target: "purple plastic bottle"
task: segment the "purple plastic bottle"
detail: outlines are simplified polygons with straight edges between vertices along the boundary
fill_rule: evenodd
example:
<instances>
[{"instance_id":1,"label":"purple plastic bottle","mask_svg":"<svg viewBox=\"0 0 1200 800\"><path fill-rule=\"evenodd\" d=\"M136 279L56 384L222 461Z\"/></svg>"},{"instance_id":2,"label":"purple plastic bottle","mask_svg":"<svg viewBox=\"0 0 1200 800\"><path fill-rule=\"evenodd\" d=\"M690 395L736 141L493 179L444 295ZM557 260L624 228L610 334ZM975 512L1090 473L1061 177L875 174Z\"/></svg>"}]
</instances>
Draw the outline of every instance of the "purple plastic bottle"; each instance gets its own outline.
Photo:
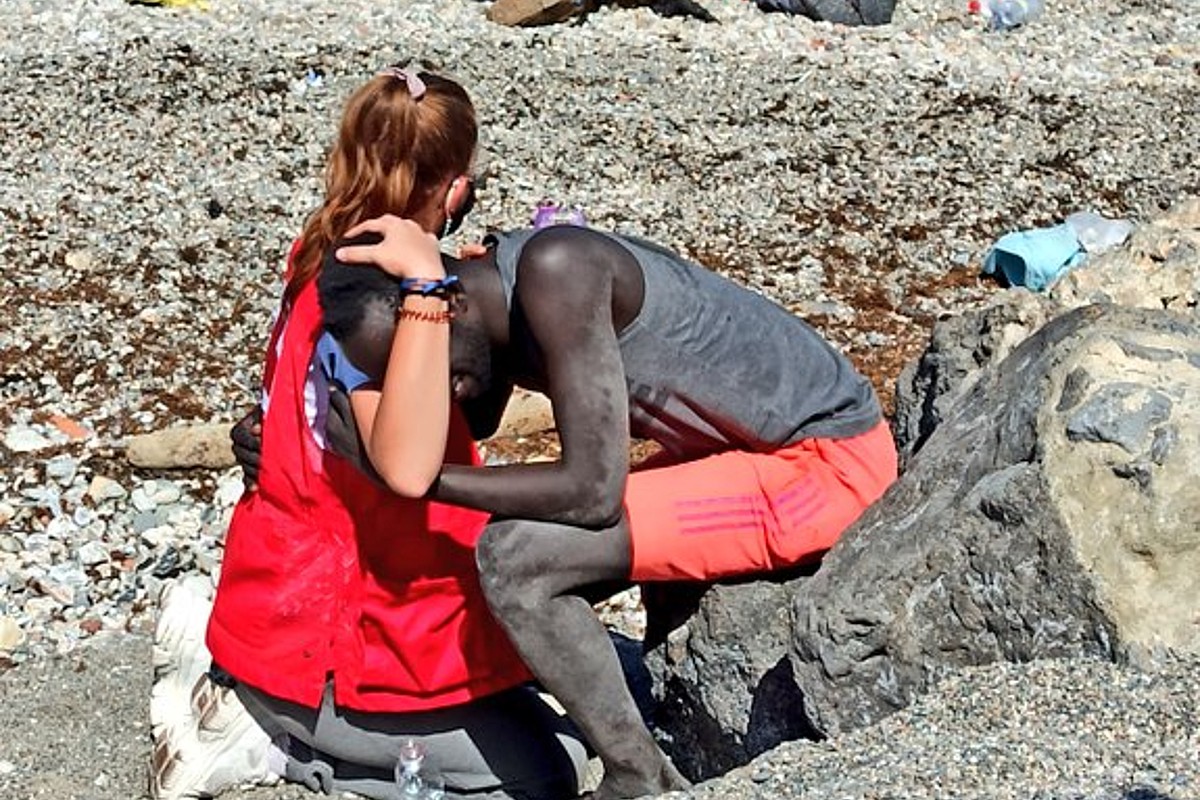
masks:
<instances>
[{"instance_id":1,"label":"purple plastic bottle","mask_svg":"<svg viewBox=\"0 0 1200 800\"><path fill-rule=\"evenodd\" d=\"M535 228L542 228L554 225L566 224L586 227L588 223L582 209L578 206L565 207L552 201L544 200L537 205L531 219L531 225Z\"/></svg>"}]
</instances>

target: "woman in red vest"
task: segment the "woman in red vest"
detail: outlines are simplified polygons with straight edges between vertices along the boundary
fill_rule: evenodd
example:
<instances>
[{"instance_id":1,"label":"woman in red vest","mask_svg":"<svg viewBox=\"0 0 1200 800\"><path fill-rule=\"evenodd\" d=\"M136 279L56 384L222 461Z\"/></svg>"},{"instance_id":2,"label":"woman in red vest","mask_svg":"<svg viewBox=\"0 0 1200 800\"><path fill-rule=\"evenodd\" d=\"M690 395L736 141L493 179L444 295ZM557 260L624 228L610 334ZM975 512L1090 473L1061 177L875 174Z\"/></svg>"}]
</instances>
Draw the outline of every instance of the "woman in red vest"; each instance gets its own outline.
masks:
<instances>
[{"instance_id":1,"label":"woman in red vest","mask_svg":"<svg viewBox=\"0 0 1200 800\"><path fill-rule=\"evenodd\" d=\"M263 380L262 457L256 488L245 493L234 512L206 638L215 668L198 683L192 702L195 730L175 730L156 747L155 790L160 798L211 795L233 782L278 775L327 792L350 791L377 798L402 797L393 774L403 746L415 741L445 780L447 795L554 799L575 796L586 756L573 728L539 699L527 671L487 608L477 580L473 548L488 519L484 513L422 500L442 463L478 463L473 441L450 399L448 303L452 293L440 260L437 238L455 229L472 203L471 166L478 138L474 109L465 91L450 79L409 68L391 67L371 79L349 99L327 169L325 202L309 219L290 256L283 302L270 339ZM384 215L393 215L385 242L358 252L412 283L400 307L383 389L405 397L404 414L363 414L375 427L363 437L369 453L383 447L409 470L398 478L405 497L383 489L323 447L330 381L348 382L347 365L322 337L315 281L327 250ZM355 403L377 403L379 391L354 391Z\"/></svg>"}]
</instances>

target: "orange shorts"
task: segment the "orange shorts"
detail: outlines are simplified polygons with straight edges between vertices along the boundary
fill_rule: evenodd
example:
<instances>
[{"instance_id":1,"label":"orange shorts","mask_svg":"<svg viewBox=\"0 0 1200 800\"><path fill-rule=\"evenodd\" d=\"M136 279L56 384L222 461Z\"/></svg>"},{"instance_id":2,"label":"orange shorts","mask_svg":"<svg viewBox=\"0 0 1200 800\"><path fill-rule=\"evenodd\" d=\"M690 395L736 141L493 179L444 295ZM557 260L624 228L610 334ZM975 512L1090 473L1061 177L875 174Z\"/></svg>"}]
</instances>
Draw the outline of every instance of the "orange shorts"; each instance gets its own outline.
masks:
<instances>
[{"instance_id":1,"label":"orange shorts","mask_svg":"<svg viewBox=\"0 0 1200 800\"><path fill-rule=\"evenodd\" d=\"M884 420L865 434L843 439L807 439L771 453L732 451L689 462L630 473L625 502L630 524L634 581L675 580L709 580L783 568L818 559L873 501L877 500L897 477L897 455L888 424Z\"/></svg>"}]
</instances>

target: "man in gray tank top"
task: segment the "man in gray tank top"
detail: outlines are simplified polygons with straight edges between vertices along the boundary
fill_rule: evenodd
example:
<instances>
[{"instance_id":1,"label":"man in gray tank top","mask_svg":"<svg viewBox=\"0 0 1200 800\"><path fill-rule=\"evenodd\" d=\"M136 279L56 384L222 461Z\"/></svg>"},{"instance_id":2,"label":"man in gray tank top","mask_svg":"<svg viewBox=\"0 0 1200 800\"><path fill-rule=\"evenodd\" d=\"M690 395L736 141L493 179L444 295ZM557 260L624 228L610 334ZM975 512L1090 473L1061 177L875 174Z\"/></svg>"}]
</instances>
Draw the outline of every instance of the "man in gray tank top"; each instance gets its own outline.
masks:
<instances>
[{"instance_id":1,"label":"man in gray tank top","mask_svg":"<svg viewBox=\"0 0 1200 800\"><path fill-rule=\"evenodd\" d=\"M556 462L480 467L445 465L430 497L491 512L495 517L476 546L481 582L492 609L538 680L561 702L603 759L606 773L595 798L624 798L656 793L687 785L645 728L623 679L615 652L591 606L600 593L644 581L710 580L759 574L815 561L896 477L896 451L870 383L808 325L772 301L648 242L571 225L491 235L486 255L465 261L446 257L448 273L458 276L468 301L452 320L451 361L453 393L479 439L493 434L514 385L545 392L551 400L563 454ZM393 280L379 271L347 266L329 257L319 280L327 330L367 378L380 379L386 366L399 294ZM334 401L327 435L337 449L356 458L357 439L346 401ZM653 439L663 448L650 467L629 470L630 436ZM344 261L368 263L389 241L337 250Z\"/></svg>"}]
</instances>

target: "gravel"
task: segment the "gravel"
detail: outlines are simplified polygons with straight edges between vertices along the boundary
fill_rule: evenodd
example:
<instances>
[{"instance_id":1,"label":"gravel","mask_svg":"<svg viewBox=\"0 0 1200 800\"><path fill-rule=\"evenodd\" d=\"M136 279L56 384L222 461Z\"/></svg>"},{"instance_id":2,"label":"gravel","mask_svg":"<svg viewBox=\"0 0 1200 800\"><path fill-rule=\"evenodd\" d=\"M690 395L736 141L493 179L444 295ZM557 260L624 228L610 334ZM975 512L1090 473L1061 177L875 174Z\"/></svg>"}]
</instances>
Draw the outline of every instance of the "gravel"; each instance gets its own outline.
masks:
<instances>
[{"instance_id":1,"label":"gravel","mask_svg":"<svg viewBox=\"0 0 1200 800\"><path fill-rule=\"evenodd\" d=\"M822 743L789 742L722 779L685 795L700 800L802 798L974 798L995 800L1177 800L1200 797L1200 696L1199 659L1173 660L1148 671L1137 671L1107 663L1052 661L973 668L950 678L911 706L875 725Z\"/></svg>"},{"instance_id":2,"label":"gravel","mask_svg":"<svg viewBox=\"0 0 1200 800\"><path fill-rule=\"evenodd\" d=\"M322 162L345 96L383 63L412 56L461 78L475 99L483 124L480 205L452 246L525 220L543 197L581 205L593 223L654 238L773 297L810 319L855 359L889 404L895 375L920 352L933 319L982 303L1000 288L978 275L988 245L1010 230L1053 224L1082 208L1143 223L1185 196L1200 195L1200 10L1194 0L1059 0L1027 28L992 33L957 0L902 2L892 26L852 30L759 11L743 0L704 0L721 25L662 19L645 10L603 8L582 25L513 30L488 23L475 0L209 1L206 11L127 4L121 0L5 0L0 24L0 424L0 797L136 797L146 751L147 644L157 586L180 574L218 574L224 528L241 486L236 470L147 471L130 467L121 452L125 437L180 424L232 421L251 403L285 250L320 196ZM1144 673L1102 664L1011 665L967 672L901 716L830 743L787 745L697 796L1197 798L1196 662L1180 659ZM246 794L290 798L293 788Z\"/></svg>"}]
</instances>

